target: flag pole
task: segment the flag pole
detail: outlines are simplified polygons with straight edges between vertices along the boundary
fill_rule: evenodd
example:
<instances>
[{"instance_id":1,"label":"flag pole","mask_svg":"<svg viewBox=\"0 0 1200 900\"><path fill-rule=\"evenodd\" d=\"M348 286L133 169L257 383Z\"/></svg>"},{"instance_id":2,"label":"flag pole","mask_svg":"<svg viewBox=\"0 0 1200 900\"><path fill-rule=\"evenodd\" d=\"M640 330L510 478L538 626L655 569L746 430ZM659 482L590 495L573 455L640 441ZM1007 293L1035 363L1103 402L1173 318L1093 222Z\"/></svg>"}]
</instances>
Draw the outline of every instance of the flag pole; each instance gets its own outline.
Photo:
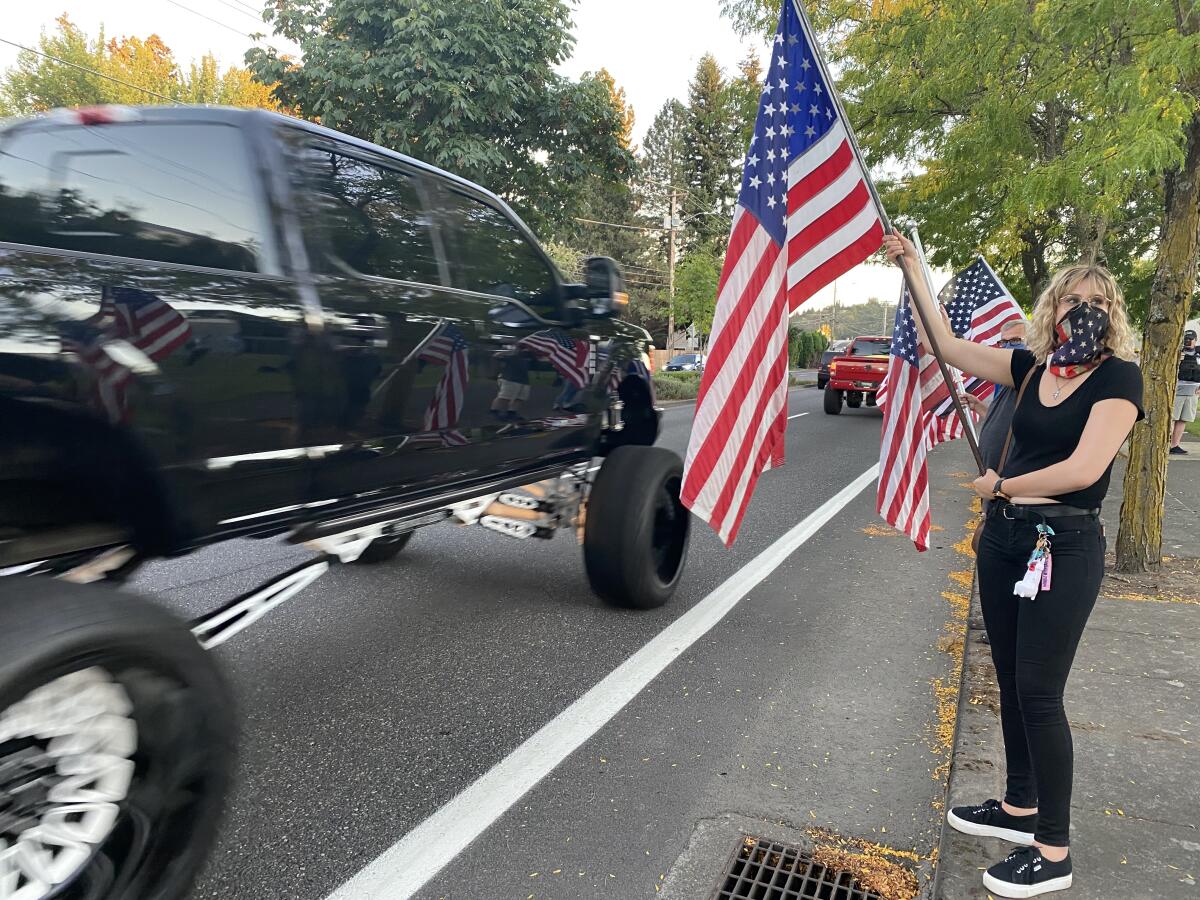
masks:
<instances>
[{"instance_id":1,"label":"flag pole","mask_svg":"<svg viewBox=\"0 0 1200 900\"><path fill-rule=\"evenodd\" d=\"M865 176L865 181L886 233L892 234L895 230L884 208L861 152L854 130L845 110L805 9L800 0L792 0L793 7L797 13L809 44L812 48L819 68L841 120L844 124L851 149ZM912 298L912 305L923 326L930 343L930 351L937 361L941 375L950 392L953 407L962 424L980 473L984 473L986 469L972 426L968 419L940 350L936 335L929 327L914 288L916 277L902 257L897 261ZM924 278L931 299L936 297L926 271Z\"/></svg>"}]
</instances>

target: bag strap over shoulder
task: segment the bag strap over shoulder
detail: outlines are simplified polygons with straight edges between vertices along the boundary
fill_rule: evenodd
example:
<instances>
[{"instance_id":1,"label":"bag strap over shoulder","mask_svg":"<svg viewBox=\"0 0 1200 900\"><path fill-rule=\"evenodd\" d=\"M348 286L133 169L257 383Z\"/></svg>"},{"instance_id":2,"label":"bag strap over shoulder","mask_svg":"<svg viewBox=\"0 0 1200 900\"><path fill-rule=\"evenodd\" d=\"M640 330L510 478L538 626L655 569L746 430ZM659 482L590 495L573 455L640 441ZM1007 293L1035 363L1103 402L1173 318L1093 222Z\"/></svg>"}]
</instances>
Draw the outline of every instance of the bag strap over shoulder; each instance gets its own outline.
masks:
<instances>
[{"instance_id":1,"label":"bag strap over shoulder","mask_svg":"<svg viewBox=\"0 0 1200 900\"><path fill-rule=\"evenodd\" d=\"M1013 428L1012 421L1010 418L1010 424L999 462L996 471L998 474L1002 473L1007 458L1013 435ZM1013 417L1015 418L1016 411L1037 367L1033 365L1028 371L1019 389L1013 408Z\"/></svg>"}]
</instances>

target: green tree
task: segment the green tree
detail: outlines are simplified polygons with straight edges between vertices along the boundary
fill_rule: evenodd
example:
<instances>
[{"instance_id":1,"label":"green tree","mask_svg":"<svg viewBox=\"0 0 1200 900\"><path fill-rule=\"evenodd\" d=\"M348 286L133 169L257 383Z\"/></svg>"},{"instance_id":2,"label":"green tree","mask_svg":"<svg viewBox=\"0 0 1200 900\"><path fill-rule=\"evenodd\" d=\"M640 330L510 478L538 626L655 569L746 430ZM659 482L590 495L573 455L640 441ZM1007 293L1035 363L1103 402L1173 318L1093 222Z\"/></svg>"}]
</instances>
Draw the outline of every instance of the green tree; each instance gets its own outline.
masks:
<instances>
[{"instance_id":1,"label":"green tree","mask_svg":"<svg viewBox=\"0 0 1200 900\"><path fill-rule=\"evenodd\" d=\"M744 37L755 37L772 34L777 27L780 13L780 0L721 0L720 4L723 15L730 20L736 32Z\"/></svg>"},{"instance_id":2,"label":"green tree","mask_svg":"<svg viewBox=\"0 0 1200 900\"><path fill-rule=\"evenodd\" d=\"M681 210L687 195L689 168L687 137L688 112L686 107L676 99L669 99L659 110L645 136L638 162L638 176L635 184L642 220L651 231L643 232L652 246L647 258L653 268L664 271L668 268L670 231L659 228L670 214L672 192L675 196L677 213ZM669 304L669 297L664 285L658 296L664 335Z\"/></svg>"},{"instance_id":3,"label":"green tree","mask_svg":"<svg viewBox=\"0 0 1200 900\"><path fill-rule=\"evenodd\" d=\"M896 307L896 303L884 303L875 298L870 298L867 302L847 305L834 304L812 309L802 307L800 312L792 317L792 321L799 329L816 332L824 324L830 325L834 341L863 336L889 335L893 326Z\"/></svg>"},{"instance_id":4,"label":"green tree","mask_svg":"<svg viewBox=\"0 0 1200 900\"><path fill-rule=\"evenodd\" d=\"M103 68L104 30L94 42L64 15L56 19L57 31L48 34L43 30L36 48L48 56L57 57L62 63L23 51L18 55L16 64L5 71L0 80L0 99L12 114L25 115L59 107L69 107L94 104L104 95L103 78L82 69L99 70Z\"/></svg>"},{"instance_id":5,"label":"green tree","mask_svg":"<svg viewBox=\"0 0 1200 900\"><path fill-rule=\"evenodd\" d=\"M1114 139L1138 140L1140 150L1117 163L1138 164L1163 178L1161 233L1147 311L1140 364L1147 384L1145 401L1148 427L1133 430L1116 549L1117 569L1127 572L1159 567L1161 560L1168 435L1177 373L1178 350L1188 316L1195 302L1200 241L1200 7L1193 3L1186 12L1182 4L1156 3L1124 9L1110 8L1101 13L1114 15L1124 41L1113 76L1101 82L1107 96L1101 109L1119 111L1110 125ZM1123 157L1122 149L1113 145L1114 156Z\"/></svg>"},{"instance_id":6,"label":"green tree","mask_svg":"<svg viewBox=\"0 0 1200 900\"><path fill-rule=\"evenodd\" d=\"M728 237L737 192L741 158L744 148L741 143L742 125L738 116L738 106L720 67L712 54L705 54L699 62L689 88L688 114L684 140L688 153L688 194L684 208L692 220L685 235L685 246L690 250L705 247L715 253L720 251Z\"/></svg>"},{"instance_id":7,"label":"green tree","mask_svg":"<svg viewBox=\"0 0 1200 900\"><path fill-rule=\"evenodd\" d=\"M603 255L615 258L626 270L630 301L627 317L636 323L657 331L666 316L667 307L665 298L666 272L656 244L657 233L638 229L643 217L641 208L645 198L632 181L617 181L604 172L596 172L576 186L578 199L569 217L553 230L554 238L580 251L583 256ZM625 92L603 68L593 76L605 84L622 125L620 140L623 146L631 146L634 112L628 105Z\"/></svg>"},{"instance_id":8,"label":"green tree","mask_svg":"<svg viewBox=\"0 0 1200 900\"><path fill-rule=\"evenodd\" d=\"M563 275L570 281L578 281L582 276L582 265L585 254L566 244L556 241L547 241L543 243L543 247Z\"/></svg>"},{"instance_id":9,"label":"green tree","mask_svg":"<svg viewBox=\"0 0 1200 900\"><path fill-rule=\"evenodd\" d=\"M302 64L259 47L247 53L247 62L260 81L277 84L276 94L284 104L337 129L389 146L471 178L506 196L539 230L548 231L568 219L593 174L615 181L627 181L634 160L621 140L627 128L603 75L570 81L554 71L571 53L570 10L565 0L494 0L484 3L445 3L434 0L299 0L267 6L265 14L275 33L296 42L303 52Z\"/></svg>"},{"instance_id":10,"label":"green tree","mask_svg":"<svg viewBox=\"0 0 1200 900\"><path fill-rule=\"evenodd\" d=\"M675 186L678 196L686 191L689 175L687 140L688 111L686 107L676 99L669 99L659 110L645 136L638 163L639 189L645 210L660 217L668 213L671 188Z\"/></svg>"},{"instance_id":11,"label":"green tree","mask_svg":"<svg viewBox=\"0 0 1200 900\"><path fill-rule=\"evenodd\" d=\"M57 18L55 32L41 34L38 47L43 55L21 51L15 64L0 76L0 109L10 114L26 115L54 108L113 103L140 105L163 103L167 101L277 108L270 86L254 81L246 70L234 67L221 71L210 53L191 65L187 75L182 72L169 47L156 35L106 39L103 28L94 40L64 16Z\"/></svg>"},{"instance_id":12,"label":"green tree","mask_svg":"<svg viewBox=\"0 0 1200 900\"><path fill-rule=\"evenodd\" d=\"M628 150L633 149L632 140L632 134L635 123L635 112L628 102L625 90L617 85L615 79L607 69L602 67L598 72L590 76L604 84L608 89L611 102L618 115L620 126L618 138L622 146Z\"/></svg>"},{"instance_id":13,"label":"green tree","mask_svg":"<svg viewBox=\"0 0 1200 900\"><path fill-rule=\"evenodd\" d=\"M711 332L715 310L720 269L720 261L708 248L701 248L688 254L677 269L675 292L675 311L677 328L692 325L700 335L707 337Z\"/></svg>"},{"instance_id":14,"label":"green tree","mask_svg":"<svg viewBox=\"0 0 1200 900\"><path fill-rule=\"evenodd\" d=\"M739 129L737 149L744 151L748 147L753 134L762 95L763 66L756 53L752 51L739 65L740 76L732 80L729 85L731 101Z\"/></svg>"}]
</instances>

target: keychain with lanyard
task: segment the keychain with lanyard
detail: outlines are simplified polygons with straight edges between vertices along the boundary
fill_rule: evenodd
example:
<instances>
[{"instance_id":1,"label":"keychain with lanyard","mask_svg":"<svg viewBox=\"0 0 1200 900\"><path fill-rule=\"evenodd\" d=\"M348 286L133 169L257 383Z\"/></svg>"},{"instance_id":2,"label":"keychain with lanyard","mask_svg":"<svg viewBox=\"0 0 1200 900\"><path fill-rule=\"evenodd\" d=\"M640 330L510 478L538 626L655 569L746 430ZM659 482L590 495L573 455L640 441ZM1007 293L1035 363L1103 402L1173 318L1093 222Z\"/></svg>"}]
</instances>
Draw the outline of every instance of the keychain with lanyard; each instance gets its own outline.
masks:
<instances>
[{"instance_id":1,"label":"keychain with lanyard","mask_svg":"<svg viewBox=\"0 0 1200 900\"><path fill-rule=\"evenodd\" d=\"M1051 585L1052 563L1050 536L1055 534L1050 526L1043 523L1036 526L1038 533L1037 541L1026 567L1026 572L1022 580L1014 584L1013 594L1019 597L1035 598L1039 590L1048 590Z\"/></svg>"}]
</instances>

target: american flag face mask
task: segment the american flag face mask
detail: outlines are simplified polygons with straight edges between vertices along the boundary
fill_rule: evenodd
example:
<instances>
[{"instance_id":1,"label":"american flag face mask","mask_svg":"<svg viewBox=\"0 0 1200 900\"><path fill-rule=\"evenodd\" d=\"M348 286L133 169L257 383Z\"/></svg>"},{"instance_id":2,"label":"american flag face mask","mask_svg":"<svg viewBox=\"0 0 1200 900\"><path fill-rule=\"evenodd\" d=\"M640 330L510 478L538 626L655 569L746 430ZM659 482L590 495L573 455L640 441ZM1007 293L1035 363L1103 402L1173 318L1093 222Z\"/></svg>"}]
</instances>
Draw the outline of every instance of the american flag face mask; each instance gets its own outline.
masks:
<instances>
[{"instance_id":1,"label":"american flag face mask","mask_svg":"<svg viewBox=\"0 0 1200 900\"><path fill-rule=\"evenodd\" d=\"M1074 307L1055 325L1056 345L1048 363L1048 370L1059 377L1071 378L1095 368L1112 354L1104 344L1109 325L1109 312L1085 302Z\"/></svg>"}]
</instances>

